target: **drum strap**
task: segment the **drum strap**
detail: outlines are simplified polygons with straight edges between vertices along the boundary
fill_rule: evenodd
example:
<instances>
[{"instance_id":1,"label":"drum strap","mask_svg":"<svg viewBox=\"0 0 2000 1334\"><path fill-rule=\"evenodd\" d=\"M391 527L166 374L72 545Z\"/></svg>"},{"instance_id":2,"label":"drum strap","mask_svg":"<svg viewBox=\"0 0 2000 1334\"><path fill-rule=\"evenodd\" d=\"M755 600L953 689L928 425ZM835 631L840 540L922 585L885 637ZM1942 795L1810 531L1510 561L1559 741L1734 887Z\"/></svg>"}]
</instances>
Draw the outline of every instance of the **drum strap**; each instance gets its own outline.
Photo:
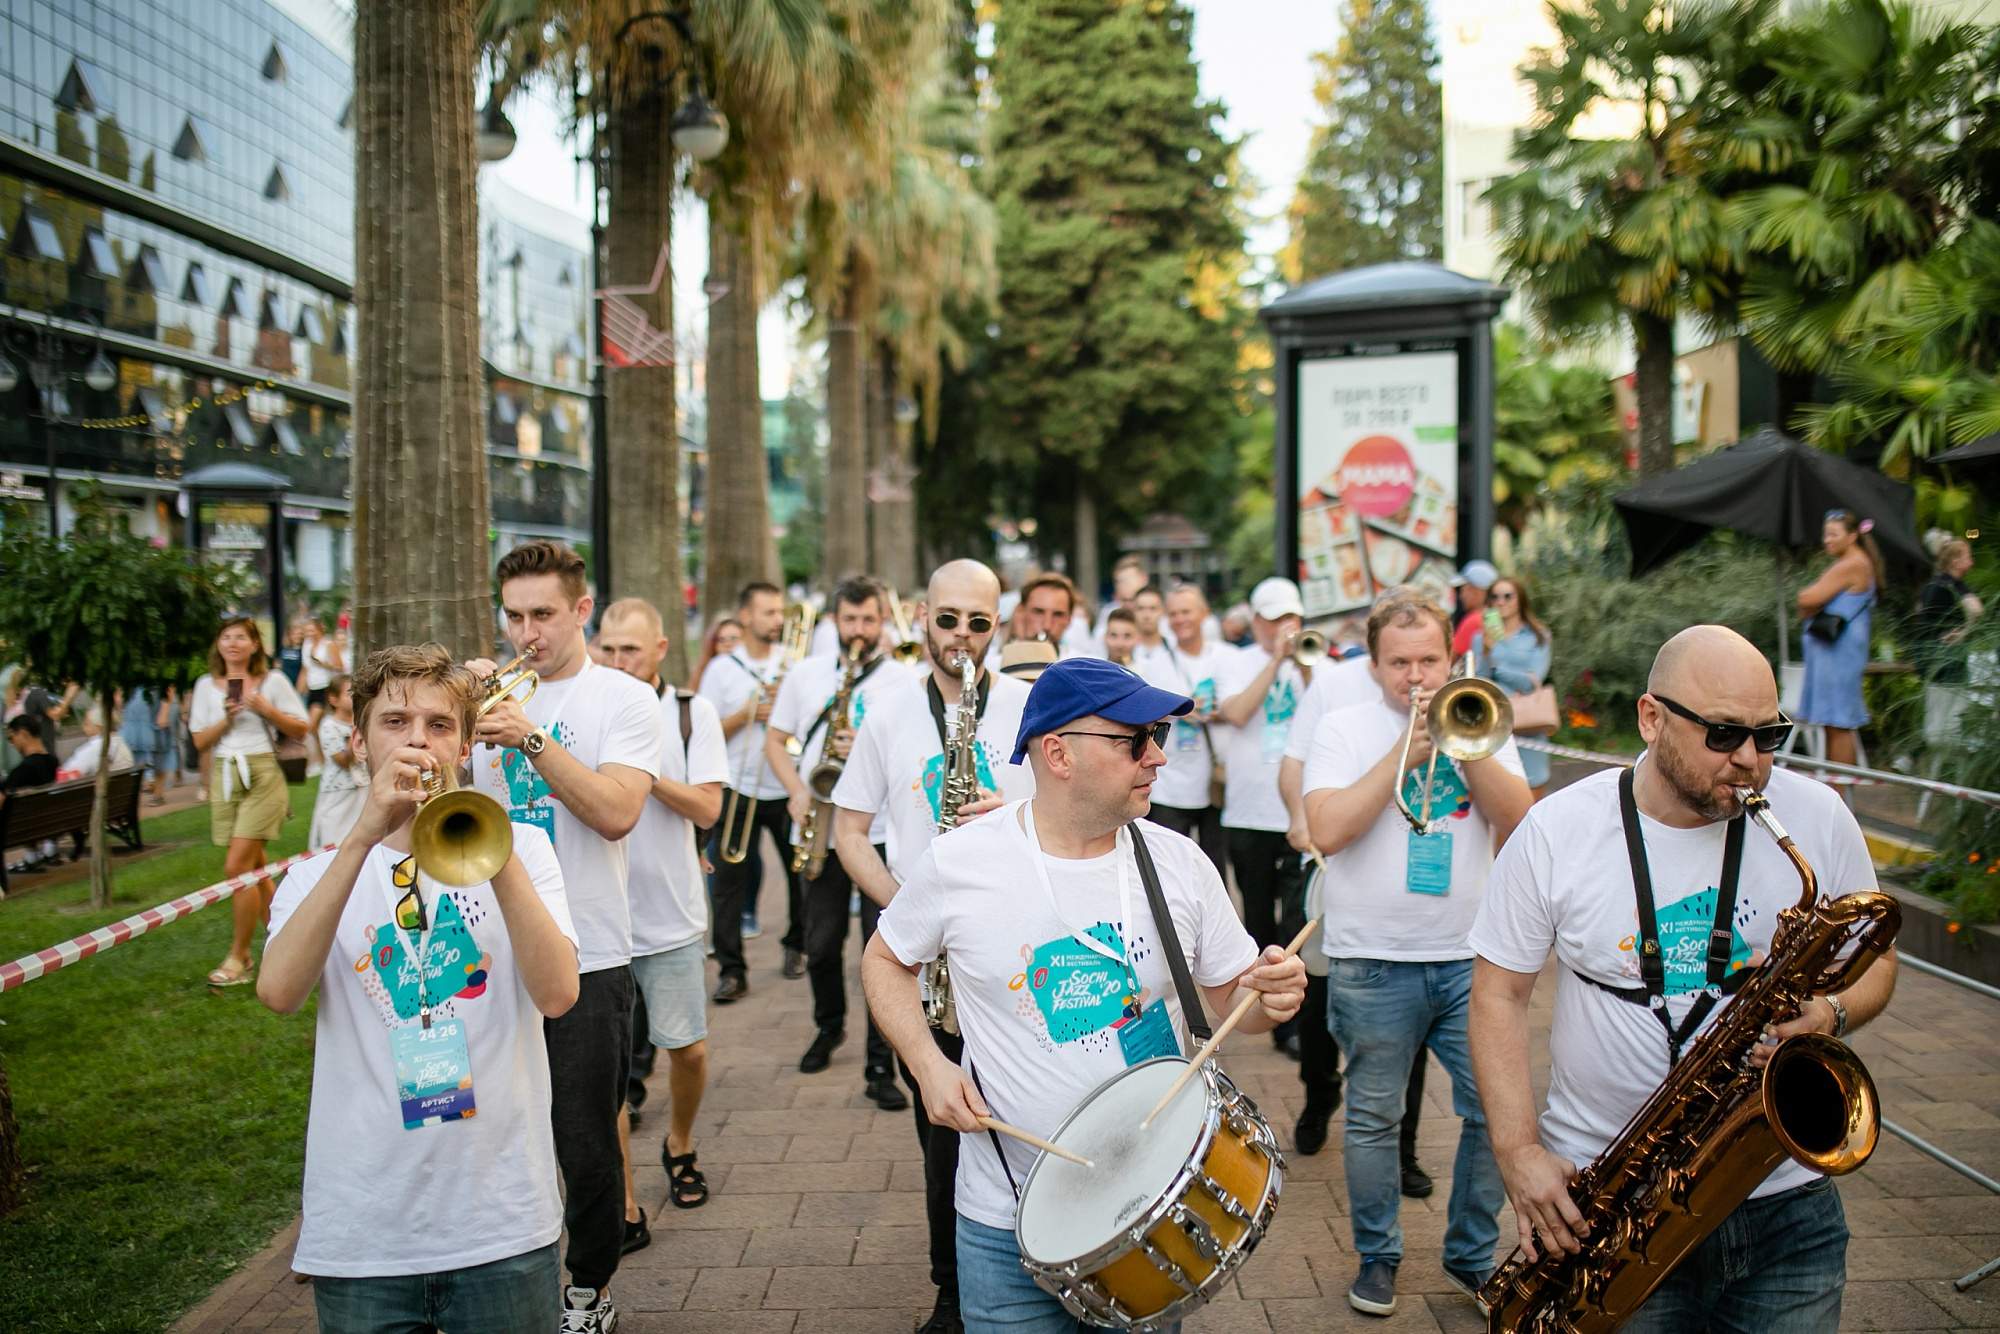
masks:
<instances>
[{"instance_id":1,"label":"drum strap","mask_svg":"<svg viewBox=\"0 0 2000 1334\"><path fill-rule=\"evenodd\" d=\"M1200 994L1195 985L1167 905L1154 862L1136 821L1127 826L1132 836L1134 856L1170 970L1183 1014L1191 1035L1197 1045L1207 1042L1213 1032L1207 1023Z\"/></svg>"},{"instance_id":2,"label":"drum strap","mask_svg":"<svg viewBox=\"0 0 2000 1334\"><path fill-rule=\"evenodd\" d=\"M989 1127L987 1133L1008 1181L1014 1197L1018 1203L1020 1195L1019 1185L1014 1178L998 1132ZM981 1080L967 1059L964 1065L983 1101L986 1097Z\"/></svg>"}]
</instances>

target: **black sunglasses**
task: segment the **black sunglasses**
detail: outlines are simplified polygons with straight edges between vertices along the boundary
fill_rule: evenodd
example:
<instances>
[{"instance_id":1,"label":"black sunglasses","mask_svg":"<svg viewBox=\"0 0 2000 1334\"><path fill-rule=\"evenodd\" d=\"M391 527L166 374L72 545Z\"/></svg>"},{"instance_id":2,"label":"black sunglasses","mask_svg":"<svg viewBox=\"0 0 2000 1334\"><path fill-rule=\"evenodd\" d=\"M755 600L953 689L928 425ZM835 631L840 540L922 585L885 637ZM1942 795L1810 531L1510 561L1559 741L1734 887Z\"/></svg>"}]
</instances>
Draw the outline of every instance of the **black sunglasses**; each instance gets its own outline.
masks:
<instances>
[{"instance_id":1,"label":"black sunglasses","mask_svg":"<svg viewBox=\"0 0 2000 1334\"><path fill-rule=\"evenodd\" d=\"M1133 760L1138 762L1144 755L1149 741L1163 749L1172 728L1171 721L1161 721L1148 725L1135 733L1125 734L1103 733L1077 730L1060 732L1055 735L1062 737L1079 735L1098 737L1127 743Z\"/></svg>"},{"instance_id":2,"label":"black sunglasses","mask_svg":"<svg viewBox=\"0 0 2000 1334\"><path fill-rule=\"evenodd\" d=\"M973 613L963 618L969 631L974 634L986 634L994 628L995 622L994 618L982 613ZM941 630L952 631L957 628L962 618L958 613L947 611L938 611L929 616L931 623Z\"/></svg>"},{"instance_id":3,"label":"black sunglasses","mask_svg":"<svg viewBox=\"0 0 2000 1334\"><path fill-rule=\"evenodd\" d=\"M1767 754L1777 751L1791 734L1795 723L1782 715L1779 722L1758 726L1712 721L1701 716L1677 702L1656 692L1651 692L1654 699L1669 711L1706 729L1705 743L1708 749L1722 754L1738 750L1746 739L1753 739L1756 751Z\"/></svg>"}]
</instances>

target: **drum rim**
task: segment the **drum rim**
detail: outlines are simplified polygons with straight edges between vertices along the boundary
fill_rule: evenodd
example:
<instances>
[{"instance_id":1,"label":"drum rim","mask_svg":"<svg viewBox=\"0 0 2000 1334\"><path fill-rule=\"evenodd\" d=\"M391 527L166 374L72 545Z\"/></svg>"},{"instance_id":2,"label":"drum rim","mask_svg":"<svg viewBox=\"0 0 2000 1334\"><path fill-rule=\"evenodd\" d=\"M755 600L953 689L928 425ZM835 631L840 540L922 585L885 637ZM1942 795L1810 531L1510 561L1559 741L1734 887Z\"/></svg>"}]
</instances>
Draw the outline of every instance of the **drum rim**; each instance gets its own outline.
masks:
<instances>
[{"instance_id":1,"label":"drum rim","mask_svg":"<svg viewBox=\"0 0 2000 1334\"><path fill-rule=\"evenodd\" d=\"M1210 1061L1198 1073L1209 1096L1200 1132L1188 1158L1151 1205L1112 1236L1112 1240L1071 1259L1056 1263L1030 1258L1022 1234L1022 1212L1035 1180L1049 1156L1039 1155L1022 1184L1016 1208L1016 1243L1025 1264L1034 1270L1073 1277L1131 1245L1130 1234L1136 1228L1146 1235L1164 1219L1170 1202L1178 1200L1191 1183L1195 1165L1204 1160L1221 1126L1223 1097L1216 1083L1220 1073ZM1129 1066L1107 1078L1084 1097L1049 1138L1059 1144L1064 1131L1111 1085L1124 1079L1134 1071L1165 1062L1186 1066L1189 1062L1183 1057L1163 1056Z\"/></svg>"}]
</instances>

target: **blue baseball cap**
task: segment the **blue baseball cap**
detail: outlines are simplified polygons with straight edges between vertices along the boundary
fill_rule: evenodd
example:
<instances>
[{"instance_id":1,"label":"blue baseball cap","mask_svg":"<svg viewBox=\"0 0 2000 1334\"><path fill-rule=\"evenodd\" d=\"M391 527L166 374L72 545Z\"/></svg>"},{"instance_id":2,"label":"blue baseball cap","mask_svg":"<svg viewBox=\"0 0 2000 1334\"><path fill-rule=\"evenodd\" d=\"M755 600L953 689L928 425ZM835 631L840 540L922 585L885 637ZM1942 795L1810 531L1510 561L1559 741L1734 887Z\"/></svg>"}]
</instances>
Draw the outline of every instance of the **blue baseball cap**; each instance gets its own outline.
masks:
<instances>
[{"instance_id":1,"label":"blue baseball cap","mask_svg":"<svg viewBox=\"0 0 2000 1334\"><path fill-rule=\"evenodd\" d=\"M1190 712L1194 703L1188 697L1150 685L1136 673L1103 659L1076 657L1056 662L1046 669L1033 686L1024 711L1011 762L1021 764L1030 741L1083 717L1096 716L1131 725L1148 724Z\"/></svg>"}]
</instances>

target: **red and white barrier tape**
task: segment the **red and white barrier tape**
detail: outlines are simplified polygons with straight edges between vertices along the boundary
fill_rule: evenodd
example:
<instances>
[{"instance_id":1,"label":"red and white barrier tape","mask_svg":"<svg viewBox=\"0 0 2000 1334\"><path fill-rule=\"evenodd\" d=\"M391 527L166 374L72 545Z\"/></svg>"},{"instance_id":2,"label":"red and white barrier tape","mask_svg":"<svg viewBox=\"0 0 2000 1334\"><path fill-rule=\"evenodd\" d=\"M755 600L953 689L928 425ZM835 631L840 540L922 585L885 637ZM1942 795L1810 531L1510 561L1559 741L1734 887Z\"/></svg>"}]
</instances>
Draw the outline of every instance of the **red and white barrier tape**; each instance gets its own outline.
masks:
<instances>
[{"instance_id":1,"label":"red and white barrier tape","mask_svg":"<svg viewBox=\"0 0 2000 1334\"><path fill-rule=\"evenodd\" d=\"M327 845L243 873L91 932L0 965L0 992L6 991L198 911L306 859L338 845Z\"/></svg>"},{"instance_id":2,"label":"red and white barrier tape","mask_svg":"<svg viewBox=\"0 0 2000 1334\"><path fill-rule=\"evenodd\" d=\"M1775 757L1778 763L1819 772L1821 781L1838 785L1865 786L1906 786L1948 797L1972 801L1991 806L2000 806L2000 793L1890 772L1869 770L1816 759L1808 755L1782 754ZM1560 745L1537 738L1516 736L1517 747L1538 751L1557 757L1572 759L1608 766L1631 767L1638 757L1601 753Z\"/></svg>"}]
</instances>

